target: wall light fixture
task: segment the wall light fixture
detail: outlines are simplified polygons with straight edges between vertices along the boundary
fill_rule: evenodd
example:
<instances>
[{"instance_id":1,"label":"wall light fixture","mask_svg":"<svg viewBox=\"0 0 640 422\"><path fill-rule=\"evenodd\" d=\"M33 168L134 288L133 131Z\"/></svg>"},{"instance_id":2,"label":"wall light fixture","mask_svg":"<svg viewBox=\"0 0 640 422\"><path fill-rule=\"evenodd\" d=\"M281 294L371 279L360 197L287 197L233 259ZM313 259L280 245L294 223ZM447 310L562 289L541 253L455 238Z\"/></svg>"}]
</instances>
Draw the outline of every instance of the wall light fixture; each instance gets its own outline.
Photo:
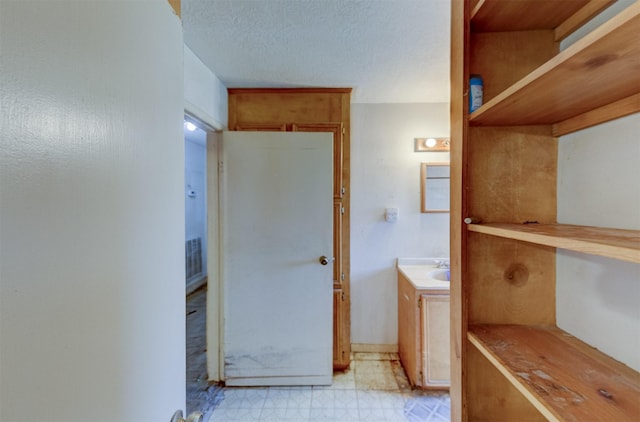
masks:
<instances>
[{"instance_id":1,"label":"wall light fixture","mask_svg":"<svg viewBox=\"0 0 640 422\"><path fill-rule=\"evenodd\" d=\"M431 137L429 138L414 138L414 152L440 151L450 151L450 138L441 138Z\"/></svg>"}]
</instances>

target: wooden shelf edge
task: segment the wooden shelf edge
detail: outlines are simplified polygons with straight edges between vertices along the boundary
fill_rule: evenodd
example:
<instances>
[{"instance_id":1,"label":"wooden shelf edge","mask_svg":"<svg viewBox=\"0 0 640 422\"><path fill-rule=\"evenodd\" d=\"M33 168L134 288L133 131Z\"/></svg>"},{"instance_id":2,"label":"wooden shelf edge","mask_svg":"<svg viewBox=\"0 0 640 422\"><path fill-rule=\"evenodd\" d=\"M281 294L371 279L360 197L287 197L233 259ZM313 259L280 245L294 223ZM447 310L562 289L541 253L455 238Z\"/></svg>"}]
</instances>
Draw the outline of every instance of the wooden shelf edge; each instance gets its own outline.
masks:
<instances>
[{"instance_id":1,"label":"wooden shelf edge","mask_svg":"<svg viewBox=\"0 0 640 422\"><path fill-rule=\"evenodd\" d=\"M556 28L554 29L555 40L559 42L574 32L592 18L615 2L615 0L592 0L580 9Z\"/></svg>"},{"instance_id":2,"label":"wooden shelf edge","mask_svg":"<svg viewBox=\"0 0 640 422\"><path fill-rule=\"evenodd\" d=\"M639 93L596 109L552 125L552 132L553 136L557 137L571 133L625 116L640 112L640 93Z\"/></svg>"},{"instance_id":3,"label":"wooden shelf edge","mask_svg":"<svg viewBox=\"0 0 640 422\"><path fill-rule=\"evenodd\" d=\"M640 374L632 369L554 326L482 325L469 326L468 340L538 411L551 421L584 420L587 415L595 420L629 420L640 413L640 404L636 399L640 391Z\"/></svg>"},{"instance_id":4,"label":"wooden shelf edge","mask_svg":"<svg viewBox=\"0 0 640 422\"><path fill-rule=\"evenodd\" d=\"M472 6L470 14L470 20L474 20L473 19L481 9L483 6L486 0L477 0L477 2L476 4Z\"/></svg>"},{"instance_id":5,"label":"wooden shelf edge","mask_svg":"<svg viewBox=\"0 0 640 422\"><path fill-rule=\"evenodd\" d=\"M538 30L554 30L556 42L572 33L594 16L616 1L614 0L588 0L581 6L575 2L567 2L559 8L568 13L549 15L549 8L539 0L520 0L517 8L513 8L513 3L509 4L503 0L476 0L470 2L470 19L473 24L480 24L475 29L479 32L494 32ZM527 19L519 19L521 17L508 12L515 10L526 10ZM501 13L497 16L491 10L499 8ZM491 23L487 26L486 20L491 20ZM555 4L556 9L560 5Z\"/></svg>"},{"instance_id":6,"label":"wooden shelf edge","mask_svg":"<svg viewBox=\"0 0 640 422\"><path fill-rule=\"evenodd\" d=\"M560 53L499 94L475 111L469 115L469 123L474 126L489 125L503 125L507 126L529 124L552 124L557 122L550 119L543 121L515 121L503 117L498 108L508 103L526 103L527 89L531 90L530 86L538 83L557 69L569 62L577 56L588 50L590 46L598 42L605 37L614 32L640 15L640 2L636 2ZM576 82L567 79L566 84L571 84Z\"/></svg>"},{"instance_id":7,"label":"wooden shelf edge","mask_svg":"<svg viewBox=\"0 0 640 422\"><path fill-rule=\"evenodd\" d=\"M636 263L640 263L640 230L627 230L558 224L520 224L493 223L489 224L471 224L466 226L469 231L507 238L595 255Z\"/></svg>"}]
</instances>

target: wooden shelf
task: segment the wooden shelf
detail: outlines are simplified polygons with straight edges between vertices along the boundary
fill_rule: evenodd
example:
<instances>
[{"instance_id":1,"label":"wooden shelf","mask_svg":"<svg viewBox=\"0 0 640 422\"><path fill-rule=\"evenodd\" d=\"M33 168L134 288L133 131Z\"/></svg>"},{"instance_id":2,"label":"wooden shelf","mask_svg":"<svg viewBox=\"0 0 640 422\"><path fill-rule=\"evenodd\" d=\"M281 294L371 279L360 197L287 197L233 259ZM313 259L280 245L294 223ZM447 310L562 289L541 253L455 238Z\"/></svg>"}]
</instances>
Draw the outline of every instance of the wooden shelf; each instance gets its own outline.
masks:
<instances>
[{"instance_id":1,"label":"wooden shelf","mask_svg":"<svg viewBox=\"0 0 640 422\"><path fill-rule=\"evenodd\" d=\"M640 414L640 374L618 362L556 327L541 327L510 325L476 325L469 328L468 339L549 421L610 421L637 420Z\"/></svg>"},{"instance_id":2,"label":"wooden shelf","mask_svg":"<svg viewBox=\"0 0 640 422\"><path fill-rule=\"evenodd\" d=\"M615 2L615 0L565 0L561 2L554 0L520 0L516 2L509 0L478 0L471 10L471 25L474 32L503 32L510 31L547 30L553 29L555 34L555 40L560 41L607 7Z\"/></svg>"},{"instance_id":3,"label":"wooden shelf","mask_svg":"<svg viewBox=\"0 0 640 422\"><path fill-rule=\"evenodd\" d=\"M470 124L476 126L502 126L548 124L558 123L593 110L632 96L640 91L640 73L637 66L640 61L640 45L637 34L640 33L640 2L636 2L565 50L489 101L469 116ZM637 111L640 105L632 101L625 113ZM589 124L602 123L598 121Z\"/></svg>"},{"instance_id":4,"label":"wooden shelf","mask_svg":"<svg viewBox=\"0 0 640 422\"><path fill-rule=\"evenodd\" d=\"M607 257L636 263L640 263L640 230L626 230L583 226L556 224L519 224L493 223L491 224L471 224L466 227L470 231L508 238L585 253Z\"/></svg>"},{"instance_id":5,"label":"wooden shelf","mask_svg":"<svg viewBox=\"0 0 640 422\"><path fill-rule=\"evenodd\" d=\"M494 32L548 29L554 29L585 7L596 2L600 10L614 1L608 0L591 1L587 0L565 0L561 2L554 0L520 0L516 2L509 0L479 0L471 12L471 24L474 31L479 32Z\"/></svg>"}]
</instances>

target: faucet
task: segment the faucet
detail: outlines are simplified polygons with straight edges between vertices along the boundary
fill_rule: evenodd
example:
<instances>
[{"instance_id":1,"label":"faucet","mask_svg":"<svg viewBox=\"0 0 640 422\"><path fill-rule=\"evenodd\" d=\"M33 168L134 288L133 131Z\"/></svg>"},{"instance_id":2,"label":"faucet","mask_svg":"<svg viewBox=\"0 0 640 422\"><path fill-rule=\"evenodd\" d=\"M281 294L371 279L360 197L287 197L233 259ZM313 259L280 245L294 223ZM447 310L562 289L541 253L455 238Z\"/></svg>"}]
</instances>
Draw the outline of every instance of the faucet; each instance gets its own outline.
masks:
<instances>
[{"instance_id":1,"label":"faucet","mask_svg":"<svg viewBox=\"0 0 640 422\"><path fill-rule=\"evenodd\" d=\"M450 265L448 260L435 260L435 262L437 266L437 268L450 268Z\"/></svg>"}]
</instances>

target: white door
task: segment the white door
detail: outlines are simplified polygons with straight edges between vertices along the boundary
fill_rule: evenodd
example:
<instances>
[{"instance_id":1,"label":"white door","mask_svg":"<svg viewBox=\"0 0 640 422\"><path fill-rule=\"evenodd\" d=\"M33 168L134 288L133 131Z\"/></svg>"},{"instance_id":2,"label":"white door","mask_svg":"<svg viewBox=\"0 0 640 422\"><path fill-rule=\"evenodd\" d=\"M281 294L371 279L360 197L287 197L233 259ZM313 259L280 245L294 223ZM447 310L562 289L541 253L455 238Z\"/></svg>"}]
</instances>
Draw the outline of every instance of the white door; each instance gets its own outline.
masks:
<instances>
[{"instance_id":1,"label":"white door","mask_svg":"<svg viewBox=\"0 0 640 422\"><path fill-rule=\"evenodd\" d=\"M226 385L329 385L332 377L332 234L332 187L333 139L330 133L270 132L225 132L223 137L222 190L223 199L222 230L222 274L224 294L224 321L223 338L224 376ZM323 255L329 259L324 265L320 262Z\"/></svg>"}]
</instances>

